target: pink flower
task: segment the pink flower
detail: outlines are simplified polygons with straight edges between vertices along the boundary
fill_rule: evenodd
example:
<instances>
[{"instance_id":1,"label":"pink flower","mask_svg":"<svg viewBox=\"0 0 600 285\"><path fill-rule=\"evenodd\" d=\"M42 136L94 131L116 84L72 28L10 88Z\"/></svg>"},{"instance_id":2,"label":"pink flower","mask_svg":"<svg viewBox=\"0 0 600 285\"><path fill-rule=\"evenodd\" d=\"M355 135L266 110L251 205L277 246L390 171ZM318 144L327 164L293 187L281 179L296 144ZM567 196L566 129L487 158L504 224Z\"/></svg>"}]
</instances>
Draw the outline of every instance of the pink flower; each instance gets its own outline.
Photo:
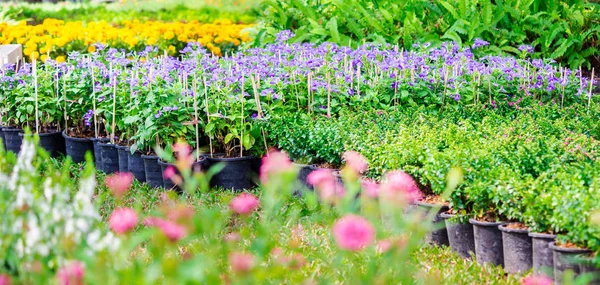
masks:
<instances>
[{"instance_id":1,"label":"pink flower","mask_svg":"<svg viewBox=\"0 0 600 285\"><path fill-rule=\"evenodd\" d=\"M229 263L233 271L241 273L245 273L250 271L254 266L254 258L253 254L245 253L234 252L229 254Z\"/></svg>"},{"instance_id":2,"label":"pink flower","mask_svg":"<svg viewBox=\"0 0 600 285\"><path fill-rule=\"evenodd\" d=\"M536 276L531 275L522 279L521 284L524 285L552 285L554 281L550 278L542 275Z\"/></svg>"},{"instance_id":3,"label":"pink flower","mask_svg":"<svg viewBox=\"0 0 600 285\"><path fill-rule=\"evenodd\" d=\"M386 196L386 198L390 199L397 202L404 203L408 202L411 203L416 201L422 198L422 194L413 178L408 174L404 172L400 171L393 171L388 173L384 182L381 186L381 194Z\"/></svg>"},{"instance_id":4,"label":"pink flower","mask_svg":"<svg viewBox=\"0 0 600 285\"><path fill-rule=\"evenodd\" d=\"M377 198L379 195L379 189L380 187L378 183L372 180L368 179L363 179L361 182L362 187L364 192L366 193L368 197L373 198Z\"/></svg>"},{"instance_id":5,"label":"pink flower","mask_svg":"<svg viewBox=\"0 0 600 285\"><path fill-rule=\"evenodd\" d=\"M4 274L0 274L0 285L10 285L12 284L10 276Z\"/></svg>"},{"instance_id":6,"label":"pink flower","mask_svg":"<svg viewBox=\"0 0 600 285\"><path fill-rule=\"evenodd\" d=\"M178 158L183 157L187 157L191 155L192 151L192 149L190 145L184 142L178 142L172 145L174 146L172 147L173 151L177 156Z\"/></svg>"},{"instance_id":7,"label":"pink flower","mask_svg":"<svg viewBox=\"0 0 600 285\"><path fill-rule=\"evenodd\" d=\"M335 183L335 178L333 175L331 170L327 169L317 169L319 170L312 171L307 177L307 182L312 185L316 187L319 187L328 186Z\"/></svg>"},{"instance_id":8,"label":"pink flower","mask_svg":"<svg viewBox=\"0 0 600 285\"><path fill-rule=\"evenodd\" d=\"M344 153L342 157L346 163L346 166L353 170L355 173L360 174L365 172L368 168L368 163L366 159L360 154L358 152L352 151L348 151Z\"/></svg>"},{"instance_id":9,"label":"pink flower","mask_svg":"<svg viewBox=\"0 0 600 285\"><path fill-rule=\"evenodd\" d=\"M268 155L264 156L262 159L262 163L260 171L260 179L262 183L267 183L269 175L277 173L280 173L288 171L292 168L292 163L286 153L274 150L271 150Z\"/></svg>"},{"instance_id":10,"label":"pink flower","mask_svg":"<svg viewBox=\"0 0 600 285\"><path fill-rule=\"evenodd\" d=\"M134 229L138 222L138 217L136 213L133 209L127 208L120 208L114 210L111 214L108 220L109 227L117 234L124 234Z\"/></svg>"},{"instance_id":11,"label":"pink flower","mask_svg":"<svg viewBox=\"0 0 600 285\"><path fill-rule=\"evenodd\" d=\"M375 238L375 228L368 220L360 216L349 214L336 221L332 231L337 244L341 249L353 251L357 251L362 249L373 242Z\"/></svg>"},{"instance_id":12,"label":"pink flower","mask_svg":"<svg viewBox=\"0 0 600 285\"><path fill-rule=\"evenodd\" d=\"M232 199L229 205L230 209L234 212L241 215L249 215L253 212L258 208L260 203L258 199L255 195L247 193L243 193Z\"/></svg>"},{"instance_id":13,"label":"pink flower","mask_svg":"<svg viewBox=\"0 0 600 285\"><path fill-rule=\"evenodd\" d=\"M116 173L106 177L105 182L107 186L116 197L119 198L123 197L128 190L133 181L133 174L128 172L126 173Z\"/></svg>"},{"instance_id":14,"label":"pink flower","mask_svg":"<svg viewBox=\"0 0 600 285\"><path fill-rule=\"evenodd\" d=\"M231 244L239 242L241 238L239 234L235 232L231 232L233 233L228 233L224 235L224 241Z\"/></svg>"},{"instance_id":15,"label":"pink flower","mask_svg":"<svg viewBox=\"0 0 600 285\"><path fill-rule=\"evenodd\" d=\"M74 261L60 268L57 273L57 278L60 285L79 285L84 284L84 279L85 270L84 265L78 261Z\"/></svg>"},{"instance_id":16,"label":"pink flower","mask_svg":"<svg viewBox=\"0 0 600 285\"><path fill-rule=\"evenodd\" d=\"M174 166L170 165L169 164L163 173L163 178L167 179L171 179L172 177L176 175L176 171Z\"/></svg>"},{"instance_id":17,"label":"pink flower","mask_svg":"<svg viewBox=\"0 0 600 285\"><path fill-rule=\"evenodd\" d=\"M385 239L387 240L382 240L377 243L376 250L378 253L382 253L386 252L392 247L393 243L393 241L389 239Z\"/></svg>"},{"instance_id":18,"label":"pink flower","mask_svg":"<svg viewBox=\"0 0 600 285\"><path fill-rule=\"evenodd\" d=\"M159 219L155 220L156 225L168 239L172 242L176 242L181 239L187 235L187 230L185 227L171 221L162 219Z\"/></svg>"}]
</instances>

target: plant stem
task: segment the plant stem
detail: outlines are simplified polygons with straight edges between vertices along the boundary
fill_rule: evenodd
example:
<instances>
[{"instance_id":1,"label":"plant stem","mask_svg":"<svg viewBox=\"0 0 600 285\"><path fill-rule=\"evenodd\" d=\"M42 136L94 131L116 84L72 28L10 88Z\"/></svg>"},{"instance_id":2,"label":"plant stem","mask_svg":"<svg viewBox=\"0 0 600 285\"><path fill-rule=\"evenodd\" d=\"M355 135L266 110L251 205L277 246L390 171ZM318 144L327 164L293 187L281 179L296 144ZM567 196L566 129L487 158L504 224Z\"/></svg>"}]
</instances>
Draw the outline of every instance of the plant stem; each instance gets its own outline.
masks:
<instances>
[{"instance_id":1,"label":"plant stem","mask_svg":"<svg viewBox=\"0 0 600 285\"><path fill-rule=\"evenodd\" d=\"M35 104L35 118L36 122L35 123L36 129L36 133L40 134L39 133L39 114L38 89L38 85L37 66L37 62L35 58L34 54L33 52L31 56L32 60L32 65L34 80L34 84Z\"/></svg>"}]
</instances>

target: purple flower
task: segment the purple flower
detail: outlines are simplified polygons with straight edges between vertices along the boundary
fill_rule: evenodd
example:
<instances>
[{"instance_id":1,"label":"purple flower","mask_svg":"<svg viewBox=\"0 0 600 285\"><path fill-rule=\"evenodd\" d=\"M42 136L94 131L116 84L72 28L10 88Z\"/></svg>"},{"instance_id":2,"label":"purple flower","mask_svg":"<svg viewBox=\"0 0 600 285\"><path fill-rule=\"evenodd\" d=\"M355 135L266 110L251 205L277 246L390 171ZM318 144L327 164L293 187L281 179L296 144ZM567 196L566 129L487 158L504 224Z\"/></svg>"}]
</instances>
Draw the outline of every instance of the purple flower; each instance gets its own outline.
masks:
<instances>
[{"instance_id":1,"label":"purple flower","mask_svg":"<svg viewBox=\"0 0 600 285\"><path fill-rule=\"evenodd\" d=\"M104 101L105 99L105 97L106 96L102 95L98 97L98 102L100 103Z\"/></svg>"},{"instance_id":2,"label":"purple flower","mask_svg":"<svg viewBox=\"0 0 600 285\"><path fill-rule=\"evenodd\" d=\"M251 116L251 118L255 120L258 116L257 113L253 113Z\"/></svg>"},{"instance_id":3,"label":"purple flower","mask_svg":"<svg viewBox=\"0 0 600 285\"><path fill-rule=\"evenodd\" d=\"M455 101L459 101L461 98L461 97L458 93L454 95L453 98Z\"/></svg>"},{"instance_id":4,"label":"purple flower","mask_svg":"<svg viewBox=\"0 0 600 285\"><path fill-rule=\"evenodd\" d=\"M530 45L520 45L518 48L519 51L528 53L532 53L534 52L534 48Z\"/></svg>"},{"instance_id":5,"label":"purple flower","mask_svg":"<svg viewBox=\"0 0 600 285\"><path fill-rule=\"evenodd\" d=\"M89 109L86 114L85 113L83 117L84 121L84 125L88 127L91 126L91 119L93 115L93 110Z\"/></svg>"},{"instance_id":6,"label":"purple flower","mask_svg":"<svg viewBox=\"0 0 600 285\"><path fill-rule=\"evenodd\" d=\"M479 38L476 38L474 41L473 46L472 44L472 49L475 49L480 47L489 45L489 42L486 41Z\"/></svg>"},{"instance_id":7,"label":"purple flower","mask_svg":"<svg viewBox=\"0 0 600 285\"><path fill-rule=\"evenodd\" d=\"M161 117L162 116L162 112L159 110L155 115L154 114L155 118L157 118L157 119Z\"/></svg>"},{"instance_id":8,"label":"purple flower","mask_svg":"<svg viewBox=\"0 0 600 285\"><path fill-rule=\"evenodd\" d=\"M295 36L295 34L289 30L285 30L280 32L276 35L277 41L278 43L282 43L287 41Z\"/></svg>"}]
</instances>

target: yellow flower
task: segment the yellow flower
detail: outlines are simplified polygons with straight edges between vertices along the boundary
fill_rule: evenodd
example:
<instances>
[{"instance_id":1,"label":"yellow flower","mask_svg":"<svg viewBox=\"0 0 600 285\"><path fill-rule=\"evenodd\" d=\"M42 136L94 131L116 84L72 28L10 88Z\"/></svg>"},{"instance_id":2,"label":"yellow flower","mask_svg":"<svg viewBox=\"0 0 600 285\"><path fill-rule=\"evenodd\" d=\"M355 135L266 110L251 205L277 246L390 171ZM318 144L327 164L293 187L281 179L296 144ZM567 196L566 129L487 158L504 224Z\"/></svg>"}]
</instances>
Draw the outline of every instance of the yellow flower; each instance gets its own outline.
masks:
<instances>
[{"instance_id":1,"label":"yellow flower","mask_svg":"<svg viewBox=\"0 0 600 285\"><path fill-rule=\"evenodd\" d=\"M175 34L171 31L166 31L168 32L164 33L164 38L168 40L170 40L174 38Z\"/></svg>"},{"instance_id":2,"label":"yellow flower","mask_svg":"<svg viewBox=\"0 0 600 285\"><path fill-rule=\"evenodd\" d=\"M169 54L172 54L176 52L176 50L175 46L171 45L170 45L167 50Z\"/></svg>"},{"instance_id":3,"label":"yellow flower","mask_svg":"<svg viewBox=\"0 0 600 285\"><path fill-rule=\"evenodd\" d=\"M96 50L96 46L92 45L91 44L88 48L88 52L91 53L95 52Z\"/></svg>"},{"instance_id":4,"label":"yellow flower","mask_svg":"<svg viewBox=\"0 0 600 285\"><path fill-rule=\"evenodd\" d=\"M55 57L57 58L55 59L57 63L61 63L66 61L66 60L65 56L57 56L59 57Z\"/></svg>"},{"instance_id":5,"label":"yellow flower","mask_svg":"<svg viewBox=\"0 0 600 285\"><path fill-rule=\"evenodd\" d=\"M42 62L46 62L46 61L48 58L49 57L45 54L43 54L40 58L40 59Z\"/></svg>"}]
</instances>

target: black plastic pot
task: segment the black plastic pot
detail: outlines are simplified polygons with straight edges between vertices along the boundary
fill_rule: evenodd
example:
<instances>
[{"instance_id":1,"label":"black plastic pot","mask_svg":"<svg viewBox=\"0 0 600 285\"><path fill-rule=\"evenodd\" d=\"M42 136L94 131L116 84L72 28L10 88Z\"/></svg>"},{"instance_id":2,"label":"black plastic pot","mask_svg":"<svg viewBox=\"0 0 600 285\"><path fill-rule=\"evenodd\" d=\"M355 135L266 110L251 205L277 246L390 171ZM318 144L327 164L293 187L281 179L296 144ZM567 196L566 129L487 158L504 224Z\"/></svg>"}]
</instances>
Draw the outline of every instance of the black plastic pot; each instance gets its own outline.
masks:
<instances>
[{"instance_id":1,"label":"black plastic pot","mask_svg":"<svg viewBox=\"0 0 600 285\"><path fill-rule=\"evenodd\" d=\"M582 275L587 275L588 281L589 279L588 285L600 285L600 268L599 268L594 264L592 263L591 258L586 258L584 263L580 266L580 270Z\"/></svg>"},{"instance_id":2,"label":"black plastic pot","mask_svg":"<svg viewBox=\"0 0 600 285\"><path fill-rule=\"evenodd\" d=\"M553 250L554 270L554 279L556 284L562 284L566 272L572 271L576 277L580 275L582 267L584 267L585 257L593 252L587 249L571 248L567 248L556 246L554 242L550 244L550 248Z\"/></svg>"},{"instance_id":3,"label":"black plastic pot","mask_svg":"<svg viewBox=\"0 0 600 285\"><path fill-rule=\"evenodd\" d=\"M119 158L118 151L114 144L104 143L98 143L100 149L101 165L103 168L99 169L108 174L111 174L119 171Z\"/></svg>"},{"instance_id":4,"label":"black plastic pot","mask_svg":"<svg viewBox=\"0 0 600 285\"><path fill-rule=\"evenodd\" d=\"M551 243L555 242L556 236L551 234L536 233L530 232L529 235L532 240L532 261L533 271L535 275L544 275L552 278L554 275L554 262L553 251L550 247Z\"/></svg>"},{"instance_id":5,"label":"black plastic pot","mask_svg":"<svg viewBox=\"0 0 600 285\"><path fill-rule=\"evenodd\" d=\"M473 229L473 225L467 222L461 223L453 220L456 216L456 215L445 213L441 213L440 217L445 220L446 227L449 243L451 250L457 253L464 258L471 258L471 256L475 254L475 246Z\"/></svg>"},{"instance_id":6,"label":"black plastic pot","mask_svg":"<svg viewBox=\"0 0 600 285\"><path fill-rule=\"evenodd\" d=\"M39 134L39 146L49 153L51 157L59 157L64 155L66 151L65 150L65 141L60 131L55 131L57 132L43 133ZM19 136L25 137L26 135L23 133L19 133ZM29 135L32 137L34 135Z\"/></svg>"},{"instance_id":7,"label":"black plastic pot","mask_svg":"<svg viewBox=\"0 0 600 285\"><path fill-rule=\"evenodd\" d=\"M440 215L440 214L449 210L448 206L444 205L440 206L441 205L432 204L419 201L420 202L416 202L417 206L423 211L424 211L425 215L429 215L432 210L436 207L440 207L436 214L433 218L432 222L433 226L433 231L426 236L426 242L427 242L433 245L442 246L449 246L449 242L448 235L444 219Z\"/></svg>"},{"instance_id":8,"label":"black plastic pot","mask_svg":"<svg viewBox=\"0 0 600 285\"><path fill-rule=\"evenodd\" d=\"M308 183L307 180L308 175L314 170L312 165L293 163L293 165L299 169L296 188L294 193L297 195L301 194L303 190L307 189L312 190L314 189L313 186Z\"/></svg>"},{"instance_id":9,"label":"black plastic pot","mask_svg":"<svg viewBox=\"0 0 600 285\"><path fill-rule=\"evenodd\" d=\"M502 233L497 227L503 223L493 222L481 222L471 218L469 221L473 225L473 229L475 241L475 250L477 263L481 265L488 263L490 264L504 266L504 260Z\"/></svg>"},{"instance_id":10,"label":"black plastic pot","mask_svg":"<svg viewBox=\"0 0 600 285\"><path fill-rule=\"evenodd\" d=\"M524 273L528 271L532 268L532 242L531 237L529 237L528 231L523 229L515 229L507 228L506 225L501 225L497 228L502 232L502 237L505 271L508 273Z\"/></svg>"},{"instance_id":11,"label":"black plastic pot","mask_svg":"<svg viewBox=\"0 0 600 285\"><path fill-rule=\"evenodd\" d=\"M92 138L90 139L92 142L93 146L93 150L95 162L96 169L98 170L102 170L103 168L102 162L101 151L99 144L104 143L110 141L108 138Z\"/></svg>"},{"instance_id":12,"label":"black plastic pot","mask_svg":"<svg viewBox=\"0 0 600 285\"><path fill-rule=\"evenodd\" d=\"M146 179L146 183L152 187L156 188L163 187L163 178L161 166L158 164L159 156L152 156L142 155L141 158L143 159Z\"/></svg>"},{"instance_id":13,"label":"black plastic pot","mask_svg":"<svg viewBox=\"0 0 600 285\"><path fill-rule=\"evenodd\" d=\"M229 158L214 156L212 157L207 157L206 164L209 168L218 163L224 163L225 165L221 171L213 176L210 182L211 187L221 187L226 189L241 190L254 188L256 185L253 179L258 176L256 171L257 163L257 159L253 156Z\"/></svg>"},{"instance_id":14,"label":"black plastic pot","mask_svg":"<svg viewBox=\"0 0 600 285\"><path fill-rule=\"evenodd\" d=\"M146 182L146 178L144 162L141 152L135 152L132 154L129 149L128 152L128 171L132 173L136 180L140 182Z\"/></svg>"},{"instance_id":15,"label":"black plastic pot","mask_svg":"<svg viewBox=\"0 0 600 285\"><path fill-rule=\"evenodd\" d=\"M129 147L127 146L122 146L118 145L114 147L117 149L118 154L119 172L126 173L124 172L129 172L128 160L129 158Z\"/></svg>"},{"instance_id":16,"label":"black plastic pot","mask_svg":"<svg viewBox=\"0 0 600 285\"><path fill-rule=\"evenodd\" d=\"M5 150L6 150L6 143L3 130L8 127L3 127L5 126L1 127L0 128L0 138L2 141L2 145Z\"/></svg>"},{"instance_id":17,"label":"black plastic pot","mask_svg":"<svg viewBox=\"0 0 600 285\"><path fill-rule=\"evenodd\" d=\"M174 183L171 178L166 178L164 174L166 169L170 166L174 168L175 170L175 174L179 175L180 173L179 171L174 164L166 162L162 161L164 160L159 159L158 162L161 168L161 170L163 177L163 187L168 190L173 189L179 192L180 191L182 190L179 186ZM204 163L205 163L205 156L200 156L200 160L196 162L193 164L192 168L194 172L202 171Z\"/></svg>"},{"instance_id":18,"label":"black plastic pot","mask_svg":"<svg viewBox=\"0 0 600 285\"><path fill-rule=\"evenodd\" d=\"M6 150L18 154L21 148L23 138L20 134L24 132L22 129L12 128L4 128L3 131L6 146Z\"/></svg>"},{"instance_id":19,"label":"black plastic pot","mask_svg":"<svg viewBox=\"0 0 600 285\"><path fill-rule=\"evenodd\" d=\"M66 134L66 130L62 134L65 141L66 155L70 157L76 163L80 163L85 161L85 156L87 152L91 152L93 155L93 141L89 138L78 138L70 137Z\"/></svg>"}]
</instances>

